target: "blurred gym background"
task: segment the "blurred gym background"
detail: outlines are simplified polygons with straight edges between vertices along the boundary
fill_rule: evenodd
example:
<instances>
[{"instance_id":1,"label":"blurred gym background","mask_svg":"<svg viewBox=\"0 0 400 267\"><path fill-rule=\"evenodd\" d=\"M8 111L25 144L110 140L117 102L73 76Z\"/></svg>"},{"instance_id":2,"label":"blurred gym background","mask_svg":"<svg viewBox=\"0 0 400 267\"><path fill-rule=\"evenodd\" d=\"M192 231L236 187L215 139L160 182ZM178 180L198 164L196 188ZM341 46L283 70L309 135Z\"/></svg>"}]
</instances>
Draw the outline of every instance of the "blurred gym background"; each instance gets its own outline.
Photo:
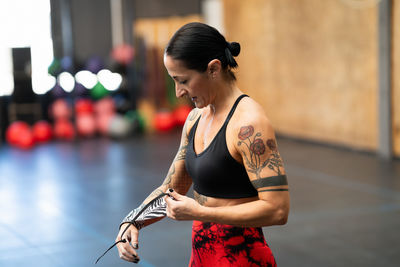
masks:
<instances>
[{"instance_id":1,"label":"blurred gym background","mask_svg":"<svg viewBox=\"0 0 400 267\"><path fill-rule=\"evenodd\" d=\"M231 41L239 42L242 48L238 60L238 87L263 105L277 133L282 155L287 165L292 195L292 210L287 227L264 229L280 266L397 266L400 262L400 247L397 230L400 220L400 0L43 0L0 0L0 241L0 266L89 266L114 239L121 218L144 199L162 180L178 146L180 130L193 104L184 99L176 99L174 85L163 67L163 49L174 32L186 22L201 21L216 27ZM186 266L190 255L190 223L165 220L157 226L143 230L142 260L139 266ZM104 258L103 266L124 266L114 251Z\"/></svg>"}]
</instances>

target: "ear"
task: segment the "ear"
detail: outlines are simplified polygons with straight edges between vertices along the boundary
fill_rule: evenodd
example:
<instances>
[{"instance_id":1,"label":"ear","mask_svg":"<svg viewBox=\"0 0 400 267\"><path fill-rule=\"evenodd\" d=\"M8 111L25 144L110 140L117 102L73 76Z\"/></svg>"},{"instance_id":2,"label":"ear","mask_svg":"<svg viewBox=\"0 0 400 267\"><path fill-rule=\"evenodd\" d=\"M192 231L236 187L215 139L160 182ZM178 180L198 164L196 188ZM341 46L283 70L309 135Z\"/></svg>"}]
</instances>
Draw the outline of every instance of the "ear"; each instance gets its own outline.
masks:
<instances>
[{"instance_id":1,"label":"ear","mask_svg":"<svg viewBox=\"0 0 400 267\"><path fill-rule=\"evenodd\" d=\"M221 64L220 60L216 59L212 59L208 64L207 68L207 72L211 78L215 78L221 71Z\"/></svg>"}]
</instances>

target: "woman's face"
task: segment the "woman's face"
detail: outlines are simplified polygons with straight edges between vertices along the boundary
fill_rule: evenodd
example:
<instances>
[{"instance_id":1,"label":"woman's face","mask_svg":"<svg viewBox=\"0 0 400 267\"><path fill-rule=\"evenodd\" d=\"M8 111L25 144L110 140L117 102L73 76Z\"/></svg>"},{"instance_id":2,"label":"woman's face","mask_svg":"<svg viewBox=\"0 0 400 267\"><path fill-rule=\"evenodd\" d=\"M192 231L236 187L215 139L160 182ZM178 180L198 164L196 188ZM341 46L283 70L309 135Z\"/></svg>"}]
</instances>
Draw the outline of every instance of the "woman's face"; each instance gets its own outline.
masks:
<instances>
[{"instance_id":1,"label":"woman's face","mask_svg":"<svg viewBox=\"0 0 400 267\"><path fill-rule=\"evenodd\" d=\"M184 65L182 61L173 59L172 57L165 54L164 57L164 64L169 74L173 79L175 83L175 89L177 97L181 97L186 96L190 98L197 108L202 108L206 106L211 103L211 87L210 80L206 72L202 73L195 70L187 69Z\"/></svg>"}]
</instances>

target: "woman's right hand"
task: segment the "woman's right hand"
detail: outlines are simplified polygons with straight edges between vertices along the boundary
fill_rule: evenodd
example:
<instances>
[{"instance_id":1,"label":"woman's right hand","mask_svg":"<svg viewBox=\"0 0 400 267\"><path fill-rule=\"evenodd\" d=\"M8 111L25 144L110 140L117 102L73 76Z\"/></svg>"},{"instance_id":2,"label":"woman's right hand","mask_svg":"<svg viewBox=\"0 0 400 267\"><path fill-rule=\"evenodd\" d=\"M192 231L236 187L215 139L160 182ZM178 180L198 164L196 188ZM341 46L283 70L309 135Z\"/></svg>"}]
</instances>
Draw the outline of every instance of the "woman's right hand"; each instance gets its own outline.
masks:
<instances>
[{"instance_id":1,"label":"woman's right hand","mask_svg":"<svg viewBox=\"0 0 400 267\"><path fill-rule=\"evenodd\" d=\"M120 241L120 240L125 238L126 242L121 242L117 244L118 251L119 253L119 257L124 260L131 262L138 263L140 259L138 255L136 250L138 249L138 238L139 232L135 226L134 225L130 225L121 238L121 235L127 226L127 223L125 223L121 225L120 230L116 239L116 242Z\"/></svg>"}]
</instances>

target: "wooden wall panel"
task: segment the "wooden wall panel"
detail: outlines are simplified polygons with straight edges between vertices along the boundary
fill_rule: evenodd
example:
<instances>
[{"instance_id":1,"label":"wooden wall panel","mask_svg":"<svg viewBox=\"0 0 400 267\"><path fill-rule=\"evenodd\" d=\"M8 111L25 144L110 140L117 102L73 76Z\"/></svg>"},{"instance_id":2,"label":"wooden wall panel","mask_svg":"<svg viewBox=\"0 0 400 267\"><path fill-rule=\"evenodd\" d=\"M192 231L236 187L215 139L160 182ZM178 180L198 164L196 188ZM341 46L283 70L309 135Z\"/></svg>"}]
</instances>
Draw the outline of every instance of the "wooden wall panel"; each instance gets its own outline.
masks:
<instances>
[{"instance_id":1,"label":"wooden wall panel","mask_svg":"<svg viewBox=\"0 0 400 267\"><path fill-rule=\"evenodd\" d=\"M377 78L377 7L357 8L347 5L346 1L330 0L254 0L250 1L232 0L224 0L225 29L228 40L241 42L242 51L238 58L239 68L238 75L239 87L256 99L264 106L277 132L291 136L344 145L365 150L375 150L377 146Z\"/></svg>"},{"instance_id":2,"label":"wooden wall panel","mask_svg":"<svg viewBox=\"0 0 400 267\"><path fill-rule=\"evenodd\" d=\"M165 17L155 18L141 18L134 21L133 26L133 30L134 36L144 42L144 49L139 52L146 54L144 55L145 60L143 74L143 92L137 104L139 111L146 121L146 131L150 132L154 131L152 122L157 111L162 110L168 110L172 109L174 105L187 103L187 99L182 99L176 100L173 82L172 85L168 82L169 79L163 63L163 53L166 46L171 37L179 28L187 23L197 21L202 21L201 15L193 14L194 15ZM171 99L176 102L171 104ZM174 96L170 98L171 94Z\"/></svg>"},{"instance_id":3,"label":"wooden wall panel","mask_svg":"<svg viewBox=\"0 0 400 267\"><path fill-rule=\"evenodd\" d=\"M142 18L135 20L133 27L134 34L143 38L147 46L156 47L163 51L169 40L172 36L179 28L187 23L197 21L202 21L202 19L199 15L193 14L194 15L180 16L176 16L156 18Z\"/></svg>"},{"instance_id":4,"label":"wooden wall panel","mask_svg":"<svg viewBox=\"0 0 400 267\"><path fill-rule=\"evenodd\" d=\"M400 1L393 1L393 19L392 23L393 35L393 48L392 74L393 82L392 86L393 90L393 140L394 152L396 156L400 156L400 26Z\"/></svg>"}]
</instances>

